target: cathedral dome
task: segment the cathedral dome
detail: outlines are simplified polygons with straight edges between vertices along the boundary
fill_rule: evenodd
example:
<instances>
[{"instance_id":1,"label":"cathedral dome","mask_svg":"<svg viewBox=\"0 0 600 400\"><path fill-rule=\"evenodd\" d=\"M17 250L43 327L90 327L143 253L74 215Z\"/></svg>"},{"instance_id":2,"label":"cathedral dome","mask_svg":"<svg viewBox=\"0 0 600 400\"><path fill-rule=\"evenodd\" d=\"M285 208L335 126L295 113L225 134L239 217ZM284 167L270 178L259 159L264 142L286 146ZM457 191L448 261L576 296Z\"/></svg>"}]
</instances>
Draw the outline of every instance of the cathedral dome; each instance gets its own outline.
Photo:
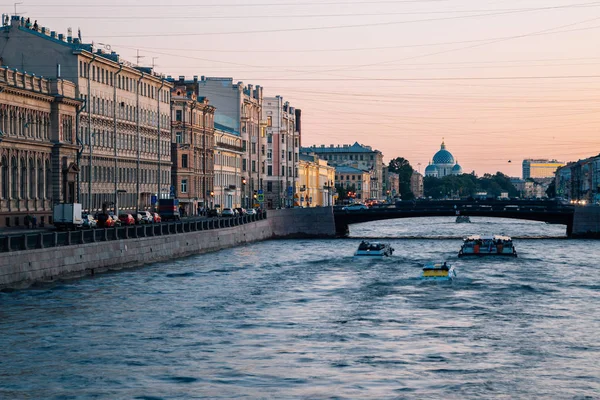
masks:
<instances>
[{"instance_id":1,"label":"cathedral dome","mask_svg":"<svg viewBox=\"0 0 600 400\"><path fill-rule=\"evenodd\" d=\"M462 167L457 163L457 165L456 163L452 169L452 173L455 175L459 175L463 173Z\"/></svg>"},{"instance_id":2,"label":"cathedral dome","mask_svg":"<svg viewBox=\"0 0 600 400\"><path fill-rule=\"evenodd\" d=\"M445 143L443 142L442 141L441 148L434 156L433 159L433 164L439 165L440 164L454 164L455 162L453 155L448 151L446 149Z\"/></svg>"},{"instance_id":3,"label":"cathedral dome","mask_svg":"<svg viewBox=\"0 0 600 400\"><path fill-rule=\"evenodd\" d=\"M425 175L428 176L437 176L438 172L437 168L435 165L431 164L425 168Z\"/></svg>"}]
</instances>

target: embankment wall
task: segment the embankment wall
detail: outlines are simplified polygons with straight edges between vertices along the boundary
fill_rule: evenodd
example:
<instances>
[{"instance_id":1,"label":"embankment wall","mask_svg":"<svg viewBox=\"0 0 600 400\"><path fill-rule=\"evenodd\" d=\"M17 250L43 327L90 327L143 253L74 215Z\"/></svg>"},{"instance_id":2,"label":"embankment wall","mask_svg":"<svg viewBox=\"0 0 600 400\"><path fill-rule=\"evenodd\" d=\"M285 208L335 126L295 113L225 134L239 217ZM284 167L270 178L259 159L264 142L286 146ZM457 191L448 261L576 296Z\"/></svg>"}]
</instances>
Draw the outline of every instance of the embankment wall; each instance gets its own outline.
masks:
<instances>
[{"instance_id":1,"label":"embankment wall","mask_svg":"<svg viewBox=\"0 0 600 400\"><path fill-rule=\"evenodd\" d=\"M577 238L600 238L600 206L589 206L587 207L576 207L574 215L572 237Z\"/></svg>"},{"instance_id":2,"label":"embankment wall","mask_svg":"<svg viewBox=\"0 0 600 400\"><path fill-rule=\"evenodd\" d=\"M35 282L50 281L61 278L78 277L114 269L133 267L155 262L209 252L253 242L275 238L316 237L335 237L335 226L332 210L328 208L314 208L312 209L293 209L268 211L267 219L234 227L153 237L137 238L12 252L0 254L0 288L15 287L25 287Z\"/></svg>"}]
</instances>

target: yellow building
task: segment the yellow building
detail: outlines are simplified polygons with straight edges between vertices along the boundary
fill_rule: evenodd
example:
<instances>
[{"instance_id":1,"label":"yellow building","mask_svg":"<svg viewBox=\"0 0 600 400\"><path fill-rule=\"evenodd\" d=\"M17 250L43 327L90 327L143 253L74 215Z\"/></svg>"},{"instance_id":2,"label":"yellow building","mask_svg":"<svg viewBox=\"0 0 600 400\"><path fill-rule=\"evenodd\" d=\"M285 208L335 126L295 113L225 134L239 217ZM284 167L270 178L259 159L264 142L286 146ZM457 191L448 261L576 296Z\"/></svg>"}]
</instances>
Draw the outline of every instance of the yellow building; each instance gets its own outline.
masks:
<instances>
[{"instance_id":1,"label":"yellow building","mask_svg":"<svg viewBox=\"0 0 600 400\"><path fill-rule=\"evenodd\" d=\"M558 161L554 160L540 159L525 159L522 165L523 179L535 178L553 178L557 169L563 167L565 163Z\"/></svg>"},{"instance_id":2,"label":"yellow building","mask_svg":"<svg viewBox=\"0 0 600 400\"><path fill-rule=\"evenodd\" d=\"M298 169L298 182L294 199L295 206L312 207L317 207L330 206L334 204L336 196L334 183L335 179L335 168L328 165L327 161L320 159L315 155L300 154Z\"/></svg>"}]
</instances>

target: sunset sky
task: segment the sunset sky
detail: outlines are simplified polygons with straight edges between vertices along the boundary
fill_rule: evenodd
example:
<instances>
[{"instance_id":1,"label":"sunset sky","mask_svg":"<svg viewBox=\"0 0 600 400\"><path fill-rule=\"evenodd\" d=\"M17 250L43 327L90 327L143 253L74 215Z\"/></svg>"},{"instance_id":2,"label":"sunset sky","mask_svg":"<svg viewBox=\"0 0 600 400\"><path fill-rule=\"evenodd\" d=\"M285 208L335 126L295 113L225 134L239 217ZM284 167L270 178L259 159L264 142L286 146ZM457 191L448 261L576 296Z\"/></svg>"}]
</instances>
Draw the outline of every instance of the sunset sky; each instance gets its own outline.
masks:
<instances>
[{"instance_id":1,"label":"sunset sky","mask_svg":"<svg viewBox=\"0 0 600 400\"><path fill-rule=\"evenodd\" d=\"M62 34L80 27L84 41L107 44L129 61L135 62L137 50L142 57L140 64L149 66L155 61L157 71L166 75L232 76L234 80L265 87L265 96L281 95L303 111L303 145L361 143L382 150L386 160L399 156L407 158L415 169L423 170L443 140L466 172L486 173L500 171L520 177L522 158L553 158L568 161L600 154L600 1L572 0L394 0L383 1L333 0L210 0L79 1L57 0L57 4L40 0L19 4L17 11ZM3 12L13 13L13 3L2 3Z\"/></svg>"}]
</instances>

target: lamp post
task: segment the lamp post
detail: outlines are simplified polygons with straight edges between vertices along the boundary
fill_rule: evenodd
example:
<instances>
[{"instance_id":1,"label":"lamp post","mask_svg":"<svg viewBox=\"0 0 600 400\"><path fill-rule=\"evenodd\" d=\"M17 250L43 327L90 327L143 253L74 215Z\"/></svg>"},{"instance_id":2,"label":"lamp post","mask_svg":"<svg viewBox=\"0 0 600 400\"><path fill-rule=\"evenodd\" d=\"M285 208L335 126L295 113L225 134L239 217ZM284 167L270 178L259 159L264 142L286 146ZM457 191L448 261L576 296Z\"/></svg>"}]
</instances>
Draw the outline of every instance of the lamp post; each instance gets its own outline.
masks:
<instances>
[{"instance_id":1,"label":"lamp post","mask_svg":"<svg viewBox=\"0 0 600 400\"><path fill-rule=\"evenodd\" d=\"M242 180L242 207L247 208L248 208L246 198L246 185L247 181L245 177L243 177Z\"/></svg>"}]
</instances>

